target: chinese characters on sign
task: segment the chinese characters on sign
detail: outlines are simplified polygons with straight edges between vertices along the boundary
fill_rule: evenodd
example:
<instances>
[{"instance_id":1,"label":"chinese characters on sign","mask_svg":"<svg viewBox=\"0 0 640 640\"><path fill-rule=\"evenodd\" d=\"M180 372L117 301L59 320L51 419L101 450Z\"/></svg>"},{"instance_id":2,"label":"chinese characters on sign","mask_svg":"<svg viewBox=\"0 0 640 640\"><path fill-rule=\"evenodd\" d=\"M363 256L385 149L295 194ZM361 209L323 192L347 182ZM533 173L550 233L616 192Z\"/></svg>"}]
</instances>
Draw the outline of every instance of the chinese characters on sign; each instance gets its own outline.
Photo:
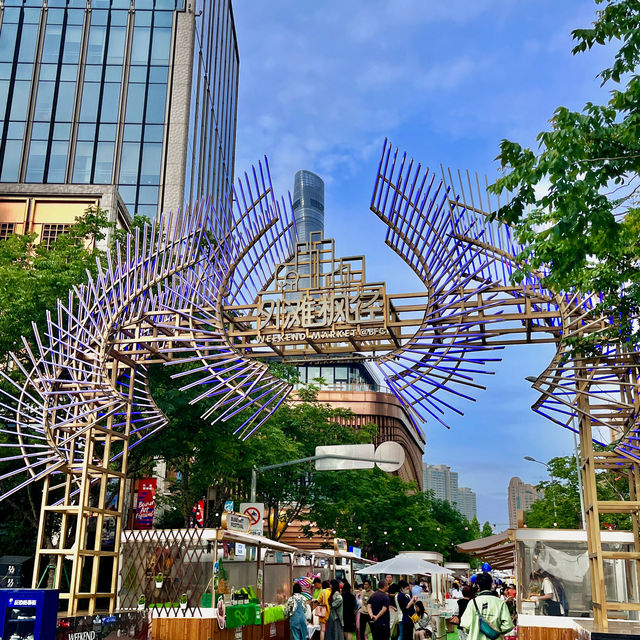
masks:
<instances>
[{"instance_id":1,"label":"chinese characters on sign","mask_svg":"<svg viewBox=\"0 0 640 640\"><path fill-rule=\"evenodd\" d=\"M295 328L312 329L320 329L330 327L336 324L379 324L385 320L385 285L365 285L359 290L341 293L330 289L308 290L298 293L298 299L269 299L261 298L258 306L259 330L270 328L286 330Z\"/></svg>"},{"instance_id":2,"label":"chinese characters on sign","mask_svg":"<svg viewBox=\"0 0 640 640\"><path fill-rule=\"evenodd\" d=\"M261 342L273 344L292 342L374 339L388 334L387 321L389 314L389 304L384 283L366 283L365 278L364 257L335 258L333 240L322 240L314 243L299 243L293 262L279 265L271 289L262 292L258 297L255 313L258 338Z\"/></svg>"}]
</instances>

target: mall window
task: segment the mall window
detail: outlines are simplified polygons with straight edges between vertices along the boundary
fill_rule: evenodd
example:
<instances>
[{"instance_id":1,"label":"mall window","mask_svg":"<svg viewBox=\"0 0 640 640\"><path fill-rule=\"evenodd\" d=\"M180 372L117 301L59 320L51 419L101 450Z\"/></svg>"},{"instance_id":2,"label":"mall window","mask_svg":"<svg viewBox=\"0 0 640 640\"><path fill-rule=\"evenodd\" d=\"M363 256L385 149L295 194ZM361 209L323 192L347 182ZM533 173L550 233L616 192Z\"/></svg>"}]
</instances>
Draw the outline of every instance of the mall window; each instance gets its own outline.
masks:
<instances>
[{"instance_id":1,"label":"mall window","mask_svg":"<svg viewBox=\"0 0 640 640\"><path fill-rule=\"evenodd\" d=\"M41 235L41 244L44 244L47 248L51 248L60 235L62 235L69 227L69 225L63 224L43 224Z\"/></svg>"},{"instance_id":2,"label":"mall window","mask_svg":"<svg viewBox=\"0 0 640 640\"><path fill-rule=\"evenodd\" d=\"M0 223L0 240L5 240L11 235L15 233L15 229L16 225L15 223Z\"/></svg>"}]
</instances>

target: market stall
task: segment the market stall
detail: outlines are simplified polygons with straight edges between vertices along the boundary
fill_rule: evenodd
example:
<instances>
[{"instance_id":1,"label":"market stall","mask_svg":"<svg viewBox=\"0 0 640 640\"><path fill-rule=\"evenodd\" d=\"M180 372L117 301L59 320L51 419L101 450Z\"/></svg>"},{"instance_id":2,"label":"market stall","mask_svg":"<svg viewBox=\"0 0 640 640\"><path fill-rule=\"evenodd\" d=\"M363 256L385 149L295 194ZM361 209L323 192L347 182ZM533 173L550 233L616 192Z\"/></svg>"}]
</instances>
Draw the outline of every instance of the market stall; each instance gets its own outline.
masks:
<instances>
[{"instance_id":1,"label":"market stall","mask_svg":"<svg viewBox=\"0 0 640 640\"><path fill-rule=\"evenodd\" d=\"M586 638L593 628L591 590L586 531L579 530L518 528L503 533L458 545L457 549L490 563L493 569L507 569L513 567L517 585L518 634L519 640L538 640L542 638ZM638 576L628 558L633 556L635 549L633 531L600 531L603 551L612 556L604 560L605 587L608 601L618 603L638 602L639 586ZM619 634L640 635L640 611L609 610L610 628ZM538 599L543 581L547 575L552 582L555 596L561 602L563 615L549 615L545 600Z\"/></svg>"},{"instance_id":2,"label":"market stall","mask_svg":"<svg viewBox=\"0 0 640 640\"><path fill-rule=\"evenodd\" d=\"M569 617L576 618L592 618L590 579L586 532L581 530L537 529L523 528L512 531L511 536L514 541L517 579L521 587L518 591L518 612L535 616L542 616L547 614L544 601L536 601L535 595L541 587L532 576L535 571L550 575L564 593ZM638 576L624 555L635 551L633 533L629 531L601 531L603 551L621 554L616 558L604 559L605 586L608 602L633 602L638 596ZM640 620L639 611L610 612L620 619Z\"/></svg>"},{"instance_id":3,"label":"market stall","mask_svg":"<svg viewBox=\"0 0 640 640\"><path fill-rule=\"evenodd\" d=\"M444 568L451 570L453 573L453 578L462 578L468 581L470 574L471 568L470 563L464 562L448 562L444 564Z\"/></svg>"},{"instance_id":4,"label":"market stall","mask_svg":"<svg viewBox=\"0 0 640 640\"><path fill-rule=\"evenodd\" d=\"M432 590L430 594L425 593L418 597L423 601L427 613L432 617L437 637L446 635L446 619L452 615L452 611L446 609L446 579L453 572L432 561L434 560L442 562L442 555L436 552L408 551L387 560L372 565L355 572L360 575L368 575L383 576L387 574L394 576L426 576L431 578Z\"/></svg>"},{"instance_id":5,"label":"market stall","mask_svg":"<svg viewBox=\"0 0 640 640\"><path fill-rule=\"evenodd\" d=\"M293 578L293 558L299 549L266 538L237 531L217 529L123 531L119 596L119 610L149 609L153 615L152 637L165 640L184 636L185 629L195 633L195 627L206 627L200 631L215 640L258 640L263 637L272 640L288 639L288 625L284 618L283 606L289 597Z\"/></svg>"},{"instance_id":6,"label":"market stall","mask_svg":"<svg viewBox=\"0 0 640 640\"><path fill-rule=\"evenodd\" d=\"M352 585L357 581L356 571L374 564L373 561L363 558L354 552L337 549L317 549L315 550L307 550L296 557L295 565L300 575L305 575L307 571L314 575L320 575L322 580L339 579L345 579Z\"/></svg>"}]
</instances>

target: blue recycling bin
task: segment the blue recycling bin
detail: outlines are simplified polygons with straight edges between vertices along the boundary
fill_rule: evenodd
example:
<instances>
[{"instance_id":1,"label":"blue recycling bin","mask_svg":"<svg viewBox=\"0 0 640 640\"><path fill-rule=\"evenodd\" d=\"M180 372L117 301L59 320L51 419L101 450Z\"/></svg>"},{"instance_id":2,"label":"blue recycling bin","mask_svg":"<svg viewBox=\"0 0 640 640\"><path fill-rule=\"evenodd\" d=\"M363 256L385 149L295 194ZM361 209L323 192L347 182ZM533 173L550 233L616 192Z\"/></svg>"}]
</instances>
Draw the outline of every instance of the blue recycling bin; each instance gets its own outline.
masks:
<instances>
[{"instance_id":1,"label":"blue recycling bin","mask_svg":"<svg viewBox=\"0 0 640 640\"><path fill-rule=\"evenodd\" d=\"M58 590L30 589L0 589L0 618L1 640L55 640L58 606Z\"/></svg>"}]
</instances>

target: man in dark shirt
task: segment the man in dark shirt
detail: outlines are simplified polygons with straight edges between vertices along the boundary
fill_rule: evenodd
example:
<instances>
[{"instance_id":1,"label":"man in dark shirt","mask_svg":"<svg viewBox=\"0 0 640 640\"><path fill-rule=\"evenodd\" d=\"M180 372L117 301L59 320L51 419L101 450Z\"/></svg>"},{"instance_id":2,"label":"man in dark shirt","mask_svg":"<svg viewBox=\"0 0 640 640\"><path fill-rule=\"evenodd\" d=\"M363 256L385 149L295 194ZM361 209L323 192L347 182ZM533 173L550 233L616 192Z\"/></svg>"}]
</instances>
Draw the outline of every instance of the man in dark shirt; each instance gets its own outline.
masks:
<instances>
[{"instance_id":1,"label":"man in dark shirt","mask_svg":"<svg viewBox=\"0 0 640 640\"><path fill-rule=\"evenodd\" d=\"M378 590L373 594L369 600L368 605L370 619L369 621L372 633L373 640L389 640L390 634L390 615L389 613L390 599L387 593L389 586L384 578L383 579L378 582Z\"/></svg>"}]
</instances>

